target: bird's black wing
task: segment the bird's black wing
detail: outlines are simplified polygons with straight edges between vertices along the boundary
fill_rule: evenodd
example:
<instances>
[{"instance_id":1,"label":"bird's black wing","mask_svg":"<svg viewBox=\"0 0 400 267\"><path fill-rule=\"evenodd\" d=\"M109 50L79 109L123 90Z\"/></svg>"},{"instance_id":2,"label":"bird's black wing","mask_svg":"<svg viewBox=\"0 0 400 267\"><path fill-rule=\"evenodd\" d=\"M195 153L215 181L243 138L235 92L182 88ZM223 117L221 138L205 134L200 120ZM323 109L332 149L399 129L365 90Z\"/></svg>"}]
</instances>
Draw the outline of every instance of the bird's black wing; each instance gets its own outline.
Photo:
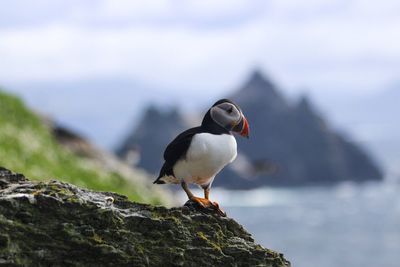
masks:
<instances>
[{"instance_id":1,"label":"bird's black wing","mask_svg":"<svg viewBox=\"0 0 400 267\"><path fill-rule=\"evenodd\" d=\"M201 132L201 131L200 127L196 127L187 130L178 135L167 147L165 150L164 155L164 160L173 165L177 162L180 158L185 157L187 151L191 143L192 139L194 135Z\"/></svg>"},{"instance_id":2,"label":"bird's black wing","mask_svg":"<svg viewBox=\"0 0 400 267\"><path fill-rule=\"evenodd\" d=\"M187 130L178 135L166 148L164 154L164 158L165 162L161 169L159 176L154 183L158 183L159 178L163 177L165 175L173 175L173 167L178 160L185 157L188 149L191 143L193 136L198 133L201 133L202 131L201 127L196 127Z\"/></svg>"}]
</instances>

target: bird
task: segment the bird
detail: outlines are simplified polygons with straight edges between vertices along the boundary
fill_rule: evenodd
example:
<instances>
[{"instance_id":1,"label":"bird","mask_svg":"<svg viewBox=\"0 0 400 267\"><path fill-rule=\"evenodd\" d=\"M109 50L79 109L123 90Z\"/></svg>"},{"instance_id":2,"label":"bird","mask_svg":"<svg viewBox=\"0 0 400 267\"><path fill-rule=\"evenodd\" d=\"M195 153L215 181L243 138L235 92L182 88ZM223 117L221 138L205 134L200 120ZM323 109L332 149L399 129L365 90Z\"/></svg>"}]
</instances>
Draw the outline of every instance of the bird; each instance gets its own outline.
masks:
<instances>
[{"instance_id":1,"label":"bird","mask_svg":"<svg viewBox=\"0 0 400 267\"><path fill-rule=\"evenodd\" d=\"M205 114L200 126L189 129L179 134L172 142L168 144L164 152L164 162L158 177L153 184L180 184L190 200L196 203L198 207L205 208L211 208L215 210L222 216L226 216L225 212L221 210L218 203L209 200L210 190L215 177L225 166L234 161L237 155L237 145L236 140L232 133L236 133L243 137L249 138L249 124L240 107L235 103L228 99L220 99L212 105ZM188 184L195 184L201 187L204 191L204 198L197 197L193 195L189 188Z\"/></svg>"}]
</instances>

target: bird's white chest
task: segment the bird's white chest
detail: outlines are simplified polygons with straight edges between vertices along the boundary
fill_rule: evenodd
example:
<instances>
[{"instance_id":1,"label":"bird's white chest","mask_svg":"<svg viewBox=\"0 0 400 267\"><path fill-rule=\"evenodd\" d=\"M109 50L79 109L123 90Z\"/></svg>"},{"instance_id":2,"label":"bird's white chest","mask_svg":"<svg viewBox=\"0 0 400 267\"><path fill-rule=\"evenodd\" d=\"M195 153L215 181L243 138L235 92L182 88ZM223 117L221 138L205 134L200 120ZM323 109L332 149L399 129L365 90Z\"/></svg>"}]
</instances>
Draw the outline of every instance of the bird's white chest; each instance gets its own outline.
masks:
<instances>
[{"instance_id":1,"label":"bird's white chest","mask_svg":"<svg viewBox=\"0 0 400 267\"><path fill-rule=\"evenodd\" d=\"M178 161L174 168L174 172L176 176L188 182L196 183L201 185L209 183L209 181L229 163L235 159L237 154L237 144L235 138L231 135L224 134L220 135L216 135L207 133L201 133L195 135L187 152L185 159Z\"/></svg>"}]
</instances>

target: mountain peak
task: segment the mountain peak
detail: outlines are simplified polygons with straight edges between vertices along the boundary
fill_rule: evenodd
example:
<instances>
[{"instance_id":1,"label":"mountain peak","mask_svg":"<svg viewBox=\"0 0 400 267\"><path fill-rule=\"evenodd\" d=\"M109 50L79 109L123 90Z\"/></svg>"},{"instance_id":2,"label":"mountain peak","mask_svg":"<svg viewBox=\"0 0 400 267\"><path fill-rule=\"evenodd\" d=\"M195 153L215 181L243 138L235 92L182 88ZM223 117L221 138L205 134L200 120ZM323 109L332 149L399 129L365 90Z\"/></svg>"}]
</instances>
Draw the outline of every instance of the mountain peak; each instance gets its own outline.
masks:
<instances>
[{"instance_id":1,"label":"mountain peak","mask_svg":"<svg viewBox=\"0 0 400 267\"><path fill-rule=\"evenodd\" d=\"M264 79L264 77L262 71L259 69L254 69L253 72L252 72L250 77L253 79Z\"/></svg>"},{"instance_id":2,"label":"mountain peak","mask_svg":"<svg viewBox=\"0 0 400 267\"><path fill-rule=\"evenodd\" d=\"M178 108L174 107L166 108L160 108L152 104L145 111L142 115L142 118L136 126L121 143L116 152L121 158L126 158L132 147L137 147L140 151L139 166L156 173L162 163L162 159L163 151L170 141L178 134L186 128L185 122L180 113Z\"/></svg>"},{"instance_id":3,"label":"mountain peak","mask_svg":"<svg viewBox=\"0 0 400 267\"><path fill-rule=\"evenodd\" d=\"M284 109L288 106L283 96L279 92L277 86L263 73L260 70L256 69L249 75L249 77L242 87L230 98L242 105L246 103L258 103L263 106L267 106L273 109L279 110Z\"/></svg>"},{"instance_id":4,"label":"mountain peak","mask_svg":"<svg viewBox=\"0 0 400 267\"><path fill-rule=\"evenodd\" d=\"M181 116L179 111L176 107L172 107L168 109L162 109L153 104L150 104L147 108L144 113L144 116L143 123L147 123L149 121L161 121L176 120L180 118Z\"/></svg>"},{"instance_id":5,"label":"mountain peak","mask_svg":"<svg viewBox=\"0 0 400 267\"><path fill-rule=\"evenodd\" d=\"M248 86L253 85L254 85L271 88L275 87L274 85L266 75L262 73L262 71L258 69L255 69L250 75L248 80L247 83Z\"/></svg>"},{"instance_id":6,"label":"mountain peak","mask_svg":"<svg viewBox=\"0 0 400 267\"><path fill-rule=\"evenodd\" d=\"M294 112L298 115L296 116L300 117L303 122L307 121L311 121L313 124L326 128L327 126L323 119L319 114L319 113L315 108L313 103L307 95L303 94L304 95L301 95L297 103L294 107Z\"/></svg>"}]
</instances>

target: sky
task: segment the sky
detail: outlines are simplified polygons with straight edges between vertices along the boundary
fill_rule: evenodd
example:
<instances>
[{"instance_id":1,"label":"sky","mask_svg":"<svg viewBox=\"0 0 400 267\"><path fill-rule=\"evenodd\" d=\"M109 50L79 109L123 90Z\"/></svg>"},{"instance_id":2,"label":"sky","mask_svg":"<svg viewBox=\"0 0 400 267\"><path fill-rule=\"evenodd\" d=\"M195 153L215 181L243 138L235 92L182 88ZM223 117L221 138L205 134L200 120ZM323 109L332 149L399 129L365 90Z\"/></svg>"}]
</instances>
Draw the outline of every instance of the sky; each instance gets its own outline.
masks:
<instances>
[{"instance_id":1,"label":"sky","mask_svg":"<svg viewBox=\"0 0 400 267\"><path fill-rule=\"evenodd\" d=\"M0 86L22 95L27 102L36 108L52 115L58 120L79 130L99 144L109 147L115 143L140 115L139 110L147 103L153 101L170 105L181 104L187 107L208 103L209 99L228 94L240 86L253 69L259 68L281 87L289 96L307 92L322 99L328 107L331 98L364 96L385 90L400 82L400 2L395 0L366 1L362 0L309 1L277 0L156 0L148 1L114 0L81 1L75 0L44 0L28 1L15 0L3 3L0 12ZM117 120L109 114L129 114L123 119Z\"/></svg>"},{"instance_id":2,"label":"sky","mask_svg":"<svg viewBox=\"0 0 400 267\"><path fill-rule=\"evenodd\" d=\"M18 82L45 81L66 81L100 77L120 77L177 90L226 90L238 84L251 68L261 67L289 90L307 86L311 90L352 90L357 91L378 90L383 85L397 79L400 66L400 2L393 0L370 1L358 0L337 0L333 1L245 0L175 0L131 1L127 0L89 1L25 1L17 0L4 2L0 11L0 81L8 85Z\"/></svg>"}]
</instances>

